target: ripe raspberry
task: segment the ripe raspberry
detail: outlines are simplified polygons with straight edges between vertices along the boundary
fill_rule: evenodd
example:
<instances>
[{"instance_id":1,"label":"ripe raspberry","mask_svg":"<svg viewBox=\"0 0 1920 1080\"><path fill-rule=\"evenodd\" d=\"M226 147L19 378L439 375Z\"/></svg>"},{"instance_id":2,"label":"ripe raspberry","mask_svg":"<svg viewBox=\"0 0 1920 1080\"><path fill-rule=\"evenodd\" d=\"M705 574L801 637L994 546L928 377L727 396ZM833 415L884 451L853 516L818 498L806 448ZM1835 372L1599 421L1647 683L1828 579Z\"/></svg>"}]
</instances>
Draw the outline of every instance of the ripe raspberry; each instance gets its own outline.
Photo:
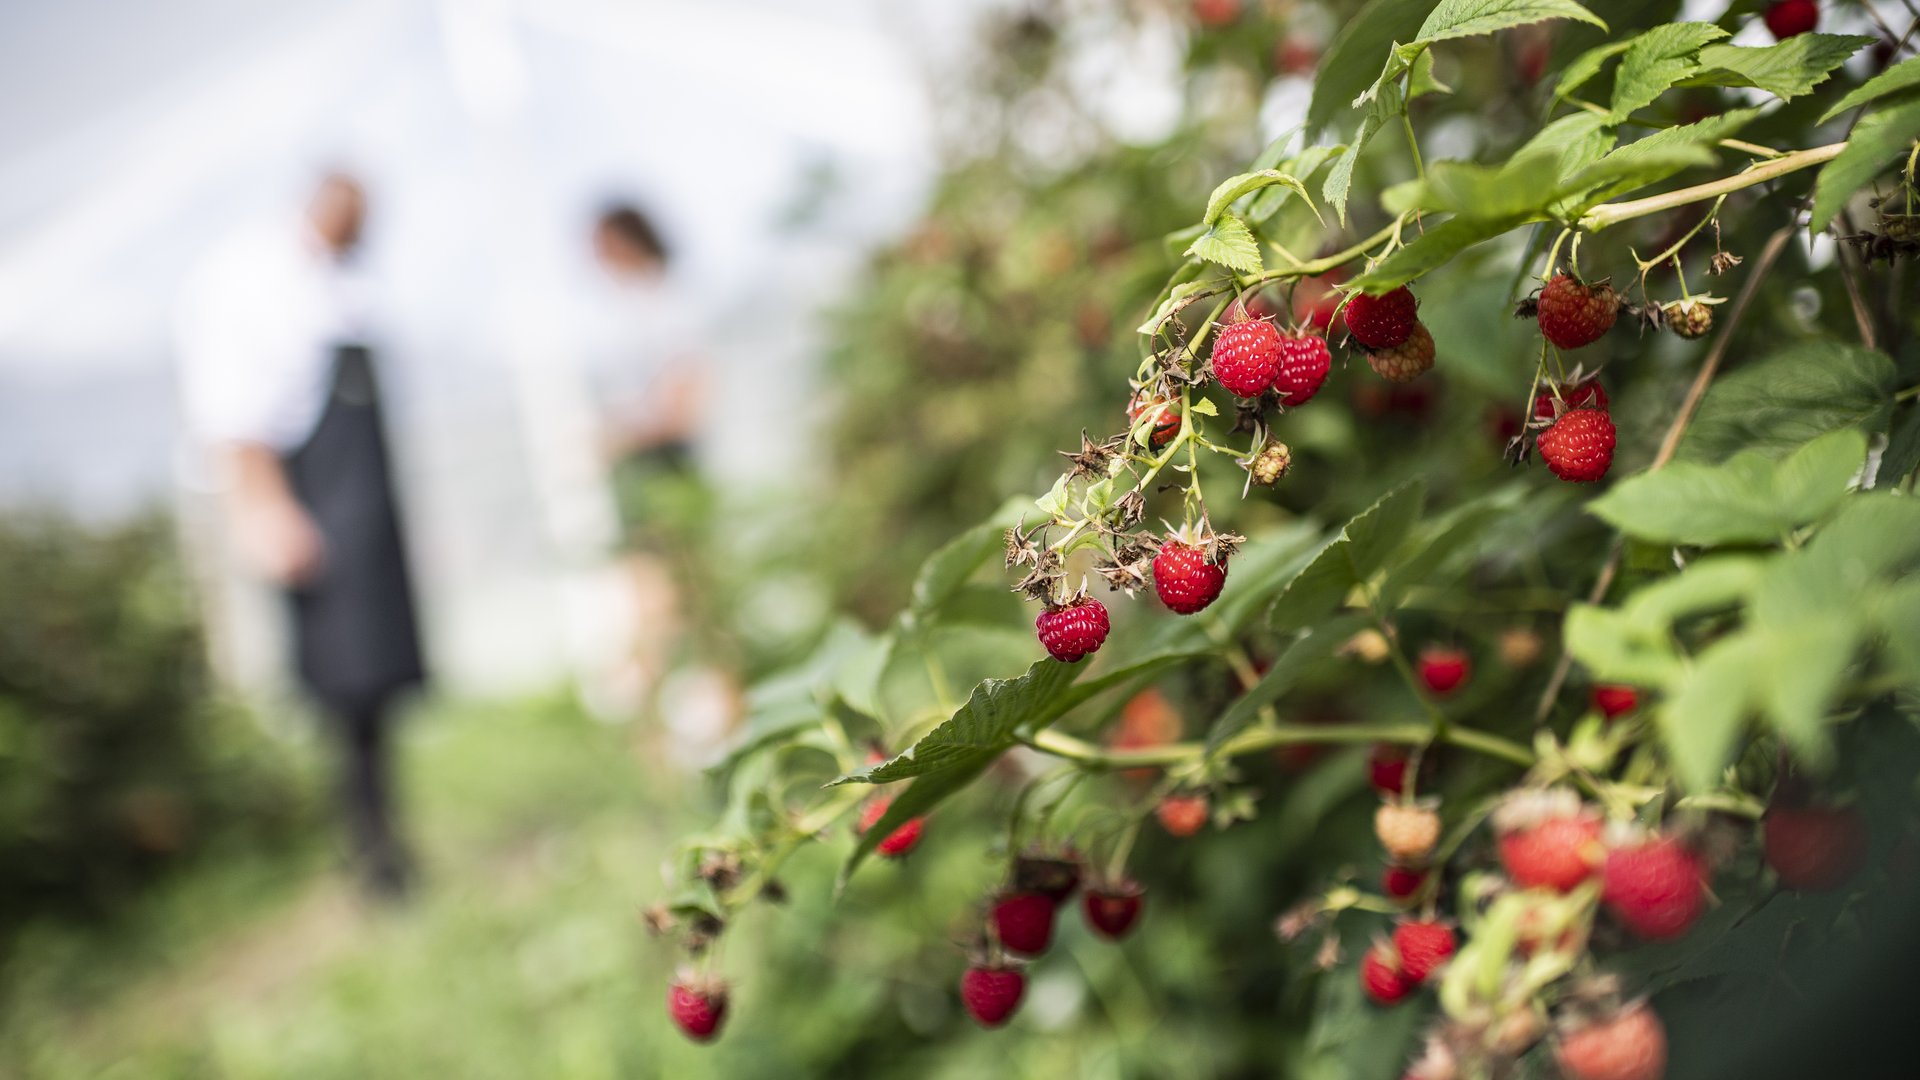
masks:
<instances>
[{"instance_id":1,"label":"ripe raspberry","mask_svg":"<svg viewBox=\"0 0 1920 1080\"><path fill-rule=\"evenodd\" d=\"M1664 1075L1667 1053L1664 1026L1651 1009L1642 1004L1632 1006L1608 1018L1587 1025L1560 1038L1555 1048L1555 1057L1561 1071L1571 1080L1659 1080Z\"/></svg>"},{"instance_id":2,"label":"ripe raspberry","mask_svg":"<svg viewBox=\"0 0 1920 1080\"><path fill-rule=\"evenodd\" d=\"M1349 334L1362 345L1370 349L1394 349L1408 341L1417 326L1417 301L1408 288L1402 286L1380 296L1371 296L1364 293L1355 293L1344 309L1343 316Z\"/></svg>"},{"instance_id":3,"label":"ripe raspberry","mask_svg":"<svg viewBox=\"0 0 1920 1080\"><path fill-rule=\"evenodd\" d=\"M996 898L991 911L991 918L996 935L1003 946L1010 951L1027 955L1036 955L1045 952L1050 943L1056 909L1054 901L1043 893L1009 893Z\"/></svg>"},{"instance_id":4,"label":"ripe raspberry","mask_svg":"<svg viewBox=\"0 0 1920 1080\"><path fill-rule=\"evenodd\" d=\"M1367 995L1380 1005L1393 1005L1404 999L1416 984L1402 972L1399 958L1387 944L1376 944L1367 951L1360 964L1359 973L1363 988Z\"/></svg>"},{"instance_id":5,"label":"ripe raspberry","mask_svg":"<svg viewBox=\"0 0 1920 1080\"><path fill-rule=\"evenodd\" d=\"M1212 372L1224 388L1241 397L1256 398L1263 394L1273 382L1281 361L1281 333L1269 322L1257 319L1245 319L1230 324L1219 331L1212 350Z\"/></svg>"},{"instance_id":6,"label":"ripe raspberry","mask_svg":"<svg viewBox=\"0 0 1920 1080\"><path fill-rule=\"evenodd\" d=\"M1277 440L1270 439L1245 464L1254 483L1264 486L1272 486L1285 476L1291 467L1290 447Z\"/></svg>"},{"instance_id":7,"label":"ripe raspberry","mask_svg":"<svg viewBox=\"0 0 1920 1080\"><path fill-rule=\"evenodd\" d=\"M1003 1024L1018 1007L1024 995L1026 984L1025 975L1016 968L997 966L971 966L962 977L961 996L966 1010L982 1026L992 1028Z\"/></svg>"},{"instance_id":8,"label":"ripe raspberry","mask_svg":"<svg viewBox=\"0 0 1920 1080\"><path fill-rule=\"evenodd\" d=\"M1549 468L1557 477L1570 482L1581 483L1597 482L1607 474L1613 458L1616 437L1614 425L1606 412L1595 409L1577 409L1561 415L1537 440L1538 449Z\"/></svg>"},{"instance_id":9,"label":"ripe raspberry","mask_svg":"<svg viewBox=\"0 0 1920 1080\"><path fill-rule=\"evenodd\" d=\"M1706 304L1695 301L1673 301L1663 306L1662 311L1668 328L1681 338L1690 340L1702 337L1711 331L1713 324L1712 308Z\"/></svg>"},{"instance_id":10,"label":"ripe raspberry","mask_svg":"<svg viewBox=\"0 0 1920 1080\"><path fill-rule=\"evenodd\" d=\"M1408 756L1406 749L1398 744L1388 743L1375 743L1370 750L1367 763L1370 784L1383 797L1403 794L1407 786Z\"/></svg>"},{"instance_id":11,"label":"ripe raspberry","mask_svg":"<svg viewBox=\"0 0 1920 1080\"><path fill-rule=\"evenodd\" d=\"M1128 413L1130 424L1136 424L1151 411L1158 410L1148 434L1148 441L1153 448L1163 447L1178 433L1182 420L1178 403L1164 399L1152 399L1138 396L1129 404Z\"/></svg>"},{"instance_id":12,"label":"ripe raspberry","mask_svg":"<svg viewBox=\"0 0 1920 1080\"><path fill-rule=\"evenodd\" d=\"M1323 336L1304 332L1283 334L1280 339L1280 362L1271 386L1284 406L1296 407L1305 403L1316 395L1329 373L1331 362L1330 350Z\"/></svg>"},{"instance_id":13,"label":"ripe raspberry","mask_svg":"<svg viewBox=\"0 0 1920 1080\"><path fill-rule=\"evenodd\" d=\"M668 998L669 1014L675 1025L690 1038L698 1042L706 1042L715 1037L725 1017L728 1005L728 992L724 984L683 978L675 981L670 988Z\"/></svg>"},{"instance_id":14,"label":"ripe raspberry","mask_svg":"<svg viewBox=\"0 0 1920 1080\"><path fill-rule=\"evenodd\" d=\"M1407 340L1398 346L1368 351L1366 360L1373 371L1383 379L1396 384L1410 382L1432 368L1435 356L1433 339L1423 323L1416 322Z\"/></svg>"},{"instance_id":15,"label":"ripe raspberry","mask_svg":"<svg viewBox=\"0 0 1920 1080\"><path fill-rule=\"evenodd\" d=\"M1041 612L1036 619L1036 629L1039 640L1054 659L1067 663L1075 663L1098 650L1110 632L1110 622L1107 610L1099 600L1083 597L1072 603Z\"/></svg>"},{"instance_id":16,"label":"ripe raspberry","mask_svg":"<svg viewBox=\"0 0 1920 1080\"><path fill-rule=\"evenodd\" d=\"M1778 0L1769 6L1764 15L1765 24L1777 41L1814 30L1817 25L1819 12L1815 0Z\"/></svg>"},{"instance_id":17,"label":"ripe raspberry","mask_svg":"<svg viewBox=\"0 0 1920 1080\"><path fill-rule=\"evenodd\" d=\"M1083 898L1085 918L1091 928L1101 935L1111 940L1118 940L1126 936L1137 921L1143 907L1144 889L1136 883L1129 880L1108 886L1088 889Z\"/></svg>"},{"instance_id":18,"label":"ripe raspberry","mask_svg":"<svg viewBox=\"0 0 1920 1080\"><path fill-rule=\"evenodd\" d=\"M1206 795L1170 795L1163 798L1155 810L1156 817L1170 835L1183 838L1192 836L1204 828L1209 816L1209 803Z\"/></svg>"},{"instance_id":19,"label":"ripe raspberry","mask_svg":"<svg viewBox=\"0 0 1920 1080\"><path fill-rule=\"evenodd\" d=\"M1559 413L1578 408L1591 408L1606 410L1609 405L1607 394L1597 379L1590 379L1568 386L1550 386L1536 394L1533 415L1536 420L1551 420Z\"/></svg>"},{"instance_id":20,"label":"ripe raspberry","mask_svg":"<svg viewBox=\"0 0 1920 1080\"><path fill-rule=\"evenodd\" d=\"M1767 864L1775 870L1783 887L1798 891L1831 891L1844 885L1862 867L1868 850L1865 818L1854 808L1798 807L1775 807L1767 812L1763 826L1763 846Z\"/></svg>"},{"instance_id":21,"label":"ripe raspberry","mask_svg":"<svg viewBox=\"0 0 1920 1080\"><path fill-rule=\"evenodd\" d=\"M1384 894L1390 898L1404 901L1414 896L1425 882L1427 875L1425 871L1397 864L1391 863L1384 868L1381 879L1381 887Z\"/></svg>"},{"instance_id":22,"label":"ripe raspberry","mask_svg":"<svg viewBox=\"0 0 1920 1080\"><path fill-rule=\"evenodd\" d=\"M1562 349L1580 348L1599 340L1614 324L1619 308L1619 299L1609 285L1589 286L1566 274L1560 274L1549 280L1539 295L1537 313L1540 329L1549 342Z\"/></svg>"},{"instance_id":23,"label":"ripe raspberry","mask_svg":"<svg viewBox=\"0 0 1920 1080\"><path fill-rule=\"evenodd\" d=\"M1418 672L1423 684L1435 697L1445 697L1455 692L1465 684L1472 672L1471 656L1464 650L1451 647L1427 646L1418 657Z\"/></svg>"},{"instance_id":24,"label":"ripe raspberry","mask_svg":"<svg viewBox=\"0 0 1920 1080\"><path fill-rule=\"evenodd\" d=\"M1213 28L1222 28L1235 22L1239 17L1241 5L1240 0L1192 0L1192 10L1197 22L1204 27Z\"/></svg>"},{"instance_id":25,"label":"ripe raspberry","mask_svg":"<svg viewBox=\"0 0 1920 1080\"><path fill-rule=\"evenodd\" d=\"M886 858L903 858L917 846L923 830L924 817L914 817L901 824L876 846L876 851ZM859 832L863 834L872 828L884 816L891 804L891 799L875 798L867 803L861 814Z\"/></svg>"},{"instance_id":26,"label":"ripe raspberry","mask_svg":"<svg viewBox=\"0 0 1920 1080\"><path fill-rule=\"evenodd\" d=\"M1013 873L1014 891L1043 894L1056 908L1079 887L1082 870L1077 857L1070 849L1064 857L1036 854L1024 854L1015 860Z\"/></svg>"},{"instance_id":27,"label":"ripe raspberry","mask_svg":"<svg viewBox=\"0 0 1920 1080\"><path fill-rule=\"evenodd\" d=\"M1602 823L1596 815L1579 807L1575 799L1571 809L1553 813L1517 827L1502 828L1500 820L1495 820L1500 832L1497 844L1500 857L1510 879L1521 888L1546 888L1567 893L1594 875L1603 856L1600 842Z\"/></svg>"},{"instance_id":28,"label":"ripe raspberry","mask_svg":"<svg viewBox=\"0 0 1920 1080\"><path fill-rule=\"evenodd\" d=\"M1156 594L1167 607L1176 613L1186 615L1194 614L1208 607L1220 595L1227 572L1227 564L1223 555L1217 562L1208 562L1203 549L1169 538L1160 548L1151 563Z\"/></svg>"},{"instance_id":29,"label":"ripe raspberry","mask_svg":"<svg viewBox=\"0 0 1920 1080\"><path fill-rule=\"evenodd\" d=\"M1625 926L1643 938L1658 940L1678 937L1694 923L1705 904L1705 867L1698 855L1676 838L1660 836L1632 845L1615 847L1607 854L1603 874L1603 902Z\"/></svg>"},{"instance_id":30,"label":"ripe raspberry","mask_svg":"<svg viewBox=\"0 0 1920 1080\"><path fill-rule=\"evenodd\" d=\"M1428 920L1424 921L1404 921L1397 925L1392 935L1393 944L1400 957L1402 974L1414 983L1425 982L1457 949L1457 940L1453 929L1439 922Z\"/></svg>"},{"instance_id":31,"label":"ripe raspberry","mask_svg":"<svg viewBox=\"0 0 1920 1080\"><path fill-rule=\"evenodd\" d=\"M1634 687L1620 684L1598 684L1592 688L1591 698L1593 705L1610 721L1634 711L1639 707L1638 693Z\"/></svg>"},{"instance_id":32,"label":"ripe raspberry","mask_svg":"<svg viewBox=\"0 0 1920 1080\"><path fill-rule=\"evenodd\" d=\"M1376 835L1389 856L1396 862L1418 863L1431 854L1439 839L1441 823L1438 813L1429 807L1385 803L1376 811L1375 820Z\"/></svg>"}]
</instances>

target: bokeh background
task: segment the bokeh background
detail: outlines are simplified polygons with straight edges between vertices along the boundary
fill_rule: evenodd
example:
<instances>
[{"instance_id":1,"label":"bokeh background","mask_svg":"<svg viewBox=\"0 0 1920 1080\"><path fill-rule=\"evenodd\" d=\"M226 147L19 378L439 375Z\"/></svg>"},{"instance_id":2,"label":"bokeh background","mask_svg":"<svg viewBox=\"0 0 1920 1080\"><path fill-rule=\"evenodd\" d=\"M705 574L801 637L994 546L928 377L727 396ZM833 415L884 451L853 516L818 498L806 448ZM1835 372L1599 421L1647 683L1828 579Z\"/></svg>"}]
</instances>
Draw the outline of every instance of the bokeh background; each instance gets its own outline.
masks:
<instances>
[{"instance_id":1,"label":"bokeh background","mask_svg":"<svg viewBox=\"0 0 1920 1080\"><path fill-rule=\"evenodd\" d=\"M1157 238L1191 221L1212 185L1305 119L1317 55L1360 4L1283 0L364 0L75 1L0 7L0 612L0 1077L1256 1076L1282 1057L1314 1076L1396 1074L1402 1039L1266 1023L1305 1007L1270 931L1282 899L1340 866L1370 811L1358 755L1259 764L1290 781L1278 810L1202 849L1143 840L1142 861L1166 870L1153 933L1120 952L1068 933L1061 966L1039 973L1018 1029L990 1036L971 1029L951 998L953 897L979 891L993 820L954 809L906 874L865 876L835 903L832 852L795 860L786 910L735 932L742 1005L723 1046L697 1050L672 1033L659 1002L670 961L639 925L675 838L711 819L718 797L703 775L764 680L897 611L920 560L1012 497L1043 491L1075 430L1116 428L1135 327L1173 262ZM180 431L171 319L182 278L220 235L295 207L322 168L363 176L373 201L366 264L383 301L384 378L435 683L409 715L401 747L406 816L423 860L423 890L402 910L369 908L345 876L326 799L326 750L285 672L277 609L210 542L210 483ZM606 477L565 467L594 446L598 382L581 328L604 314L587 236L596 208L615 197L646 206L675 250L670 278L714 385L695 443L704 499L677 527L675 569L699 631L657 686L631 684L618 548L567 510L617 498ZM1331 463L1265 513L1344 518L1398 477L1431 463L1431 431L1489 429L1484 446L1458 447L1439 483L1479 482L1499 470L1496 401L1527 363L1525 335L1499 313L1504 271L1452 285L1485 305L1429 303L1437 337L1482 345L1453 357L1444 387L1391 394L1338 374L1328 395L1352 406L1303 416L1293 445L1304 461L1350 460L1373 488L1340 488ZM1435 117L1432 157L1468 157L1531 124L1540 74L1592 42L1524 32L1504 35L1451 74L1512 111ZM1605 13L1628 25L1726 5L1630 0ZM1672 350L1650 360L1644 394L1682 383ZM1005 668L1005 636L968 645ZM1224 695L1199 671L1182 699ZM1805 324L1829 296L1775 314Z\"/></svg>"}]
</instances>

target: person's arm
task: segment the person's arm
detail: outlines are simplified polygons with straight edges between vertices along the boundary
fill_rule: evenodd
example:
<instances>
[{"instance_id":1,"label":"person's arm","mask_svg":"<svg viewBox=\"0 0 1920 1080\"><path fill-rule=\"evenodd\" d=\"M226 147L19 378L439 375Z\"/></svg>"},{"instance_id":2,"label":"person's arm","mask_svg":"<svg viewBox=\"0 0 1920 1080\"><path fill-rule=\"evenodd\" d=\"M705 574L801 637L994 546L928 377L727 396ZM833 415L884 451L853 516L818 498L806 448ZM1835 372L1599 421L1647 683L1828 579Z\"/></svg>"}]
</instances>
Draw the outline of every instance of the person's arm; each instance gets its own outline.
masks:
<instances>
[{"instance_id":1,"label":"person's arm","mask_svg":"<svg viewBox=\"0 0 1920 1080\"><path fill-rule=\"evenodd\" d=\"M325 553L323 539L315 523L293 493L280 458L271 448L259 443L233 442L224 445L219 453L226 471L237 539L243 555L262 575L283 586L298 586L314 580L322 567Z\"/></svg>"}]
</instances>

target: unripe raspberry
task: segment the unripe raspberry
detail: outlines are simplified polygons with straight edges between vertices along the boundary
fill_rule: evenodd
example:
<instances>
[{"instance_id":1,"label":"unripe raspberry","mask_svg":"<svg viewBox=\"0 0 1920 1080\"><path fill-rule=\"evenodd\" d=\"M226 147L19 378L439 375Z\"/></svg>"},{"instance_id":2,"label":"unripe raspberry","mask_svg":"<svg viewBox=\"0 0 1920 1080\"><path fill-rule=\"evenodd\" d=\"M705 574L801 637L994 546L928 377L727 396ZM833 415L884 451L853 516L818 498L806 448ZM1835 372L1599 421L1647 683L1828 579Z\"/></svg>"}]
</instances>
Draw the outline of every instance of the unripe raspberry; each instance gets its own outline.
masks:
<instances>
[{"instance_id":1,"label":"unripe raspberry","mask_svg":"<svg viewBox=\"0 0 1920 1080\"><path fill-rule=\"evenodd\" d=\"M1599 340L1615 323L1619 307L1618 295L1607 284L1590 286L1566 274L1559 274L1548 281L1538 298L1537 317L1540 329L1549 342L1562 349L1580 348Z\"/></svg>"},{"instance_id":2,"label":"unripe raspberry","mask_svg":"<svg viewBox=\"0 0 1920 1080\"><path fill-rule=\"evenodd\" d=\"M1156 807L1155 814L1162 826L1170 835L1183 838L1192 836L1204 828L1209 816L1209 799L1204 795L1167 795Z\"/></svg>"},{"instance_id":3,"label":"unripe raspberry","mask_svg":"<svg viewBox=\"0 0 1920 1080\"><path fill-rule=\"evenodd\" d=\"M1561 1037L1555 1048L1555 1057L1560 1069L1569 1080L1660 1080L1664 1076L1667 1054L1664 1026L1652 1010L1644 1005L1634 1005L1610 1017L1587 1025Z\"/></svg>"},{"instance_id":4,"label":"unripe raspberry","mask_svg":"<svg viewBox=\"0 0 1920 1080\"><path fill-rule=\"evenodd\" d=\"M1383 295L1371 296L1365 293L1354 293L1342 312L1350 336L1368 349L1393 349L1408 341L1417 326L1417 301L1408 288L1403 285Z\"/></svg>"},{"instance_id":5,"label":"unripe raspberry","mask_svg":"<svg viewBox=\"0 0 1920 1080\"><path fill-rule=\"evenodd\" d=\"M1712 308L1706 304L1695 301L1672 301L1662 307L1667 327L1683 339L1698 339L1709 333L1713 326Z\"/></svg>"},{"instance_id":6,"label":"unripe raspberry","mask_svg":"<svg viewBox=\"0 0 1920 1080\"><path fill-rule=\"evenodd\" d=\"M1408 383L1432 368L1435 357L1434 341L1424 324L1416 322L1407 338L1398 346L1381 348L1367 353L1367 361L1372 370L1382 378L1394 383Z\"/></svg>"},{"instance_id":7,"label":"unripe raspberry","mask_svg":"<svg viewBox=\"0 0 1920 1080\"><path fill-rule=\"evenodd\" d=\"M1258 398L1269 389L1281 364L1281 334L1271 323L1261 319L1244 319L1219 329L1212 351L1211 365L1215 377L1223 387L1240 397Z\"/></svg>"},{"instance_id":8,"label":"unripe raspberry","mask_svg":"<svg viewBox=\"0 0 1920 1080\"><path fill-rule=\"evenodd\" d=\"M1270 438L1249 461L1246 466L1253 482L1262 486L1272 486L1285 476L1291 467L1290 449L1286 444Z\"/></svg>"},{"instance_id":9,"label":"unripe raspberry","mask_svg":"<svg viewBox=\"0 0 1920 1080\"><path fill-rule=\"evenodd\" d=\"M1439 813L1429 807L1386 803L1375 812L1375 833L1390 858L1397 862L1414 863L1425 860L1437 845L1441 829Z\"/></svg>"}]
</instances>

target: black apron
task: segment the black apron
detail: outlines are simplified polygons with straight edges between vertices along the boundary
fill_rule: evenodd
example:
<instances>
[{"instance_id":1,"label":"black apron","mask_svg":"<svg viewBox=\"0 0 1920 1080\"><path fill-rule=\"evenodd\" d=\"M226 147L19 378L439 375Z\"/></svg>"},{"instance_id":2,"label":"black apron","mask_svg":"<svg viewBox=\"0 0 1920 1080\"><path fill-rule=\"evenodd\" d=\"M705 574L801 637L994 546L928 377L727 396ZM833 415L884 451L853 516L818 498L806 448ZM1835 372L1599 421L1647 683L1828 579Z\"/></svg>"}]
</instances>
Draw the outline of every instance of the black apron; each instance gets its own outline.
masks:
<instances>
[{"instance_id":1,"label":"black apron","mask_svg":"<svg viewBox=\"0 0 1920 1080\"><path fill-rule=\"evenodd\" d=\"M282 459L293 493L317 524L325 545L324 565L315 581L290 591L299 675L312 691L330 710L348 711L373 707L400 689L423 682L424 673L410 577L393 490L378 390L368 349L358 344L337 347L329 401L310 438Z\"/></svg>"}]
</instances>

